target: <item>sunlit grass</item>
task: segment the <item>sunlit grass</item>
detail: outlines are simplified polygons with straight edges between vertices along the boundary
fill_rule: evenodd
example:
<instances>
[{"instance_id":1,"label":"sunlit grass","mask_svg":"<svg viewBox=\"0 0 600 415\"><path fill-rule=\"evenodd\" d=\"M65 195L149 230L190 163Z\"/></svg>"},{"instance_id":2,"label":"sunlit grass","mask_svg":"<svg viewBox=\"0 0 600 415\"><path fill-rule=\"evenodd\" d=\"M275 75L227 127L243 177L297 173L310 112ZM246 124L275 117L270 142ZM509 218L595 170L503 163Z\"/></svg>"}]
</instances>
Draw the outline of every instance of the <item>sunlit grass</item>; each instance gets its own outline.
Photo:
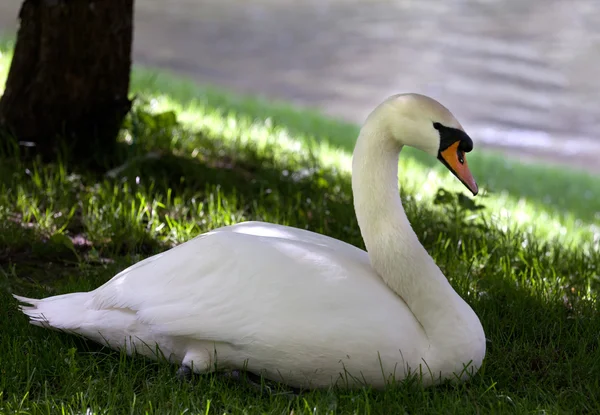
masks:
<instances>
[{"instance_id":1,"label":"sunlit grass","mask_svg":"<svg viewBox=\"0 0 600 415\"><path fill-rule=\"evenodd\" d=\"M588 249L598 249L600 238L600 182L586 173L562 172L557 168L520 165L490 154L479 155L476 151L470 158L472 168L476 173L481 189L477 202L488 207L487 213L494 224L505 229L522 229L544 239L560 239L561 243ZM157 112L176 111L182 124L189 128L201 130L241 144L251 143L262 147L316 155L321 165L335 167L342 174L350 175L351 161L351 149L324 139L313 130L297 133L291 132L283 126L276 125L271 118L259 119L243 113L225 113L226 108L215 108L201 100L190 100L183 105L168 95L154 95L150 103L150 109ZM459 182L440 164L425 164L419 154L407 148L401 158L401 186L422 203L431 203L440 187L455 191L467 192ZM497 165L502 163L510 172L509 183L516 183L525 191L516 193L502 188L504 183L496 184L506 173L498 170ZM523 195L528 193L529 187L542 187L536 191L541 197L529 199ZM193 142L189 146L174 137L172 141L192 152L196 150ZM557 178L564 179L572 176L572 182L567 189L557 183ZM351 136L345 136L348 143L354 144L357 131ZM546 170L546 179L533 176L541 170ZM481 167L490 164L495 168L490 172ZM565 193L569 193L570 199L565 198ZM495 191L496 186L503 190Z\"/></svg>"},{"instance_id":2,"label":"sunlit grass","mask_svg":"<svg viewBox=\"0 0 600 415\"><path fill-rule=\"evenodd\" d=\"M312 111L299 111L285 103L264 101L259 98L235 95L207 86L199 87L185 80L175 78L166 74L145 70L137 70L134 74L132 83L137 90L149 93L153 96L158 92L185 108L204 107L236 115L238 119L245 118L260 124L268 120L268 124L284 129L289 135L300 141L314 140L329 143L332 148L343 150L347 153L351 153L359 126L323 117ZM571 169L546 165L532 165L519 163L492 151L482 151L478 146L475 152L469 155L469 164L479 183L489 191L496 193L506 193L514 198L535 202L558 216L570 216L575 219L581 219L586 223L597 223L600 219L600 183L595 176L577 171L575 166ZM404 158L409 157L441 173L444 169L437 161L415 150L410 149L403 154ZM478 137L473 137L476 145Z\"/></svg>"},{"instance_id":3,"label":"sunlit grass","mask_svg":"<svg viewBox=\"0 0 600 415\"><path fill-rule=\"evenodd\" d=\"M7 77L11 59L12 59L12 49L7 50L2 48L3 44L0 42L0 93L4 92L5 84L5 80Z\"/></svg>"},{"instance_id":4,"label":"sunlit grass","mask_svg":"<svg viewBox=\"0 0 600 415\"><path fill-rule=\"evenodd\" d=\"M30 326L16 308L10 292L38 297L95 288L126 266L213 228L246 220L262 220L300 227L323 233L363 247L354 215L350 187L350 153L358 127L285 107L273 107L258 100L233 96L208 88L199 88L165 76L152 80L145 71L137 71L132 88L141 95L120 136L129 164L110 177L74 170L63 164L24 163L11 153L0 156L0 307L4 317L0 319L0 413L292 413L539 413L600 413L600 319L596 292L600 289L597 218L600 189L592 176L542 167L523 167L477 150L469 160L482 188L494 191L474 200L487 208L472 212L457 203L433 204L438 188L463 192L459 183L440 166L434 168L415 151L402 158L402 194L408 216L420 238L455 287L479 315L488 337L488 353L483 369L470 383L423 390L414 385L396 385L384 391L317 391L290 398L282 394L259 394L248 386L210 375L181 383L170 365L121 355L70 336ZM5 54L0 69L8 67Z\"/></svg>"}]
</instances>

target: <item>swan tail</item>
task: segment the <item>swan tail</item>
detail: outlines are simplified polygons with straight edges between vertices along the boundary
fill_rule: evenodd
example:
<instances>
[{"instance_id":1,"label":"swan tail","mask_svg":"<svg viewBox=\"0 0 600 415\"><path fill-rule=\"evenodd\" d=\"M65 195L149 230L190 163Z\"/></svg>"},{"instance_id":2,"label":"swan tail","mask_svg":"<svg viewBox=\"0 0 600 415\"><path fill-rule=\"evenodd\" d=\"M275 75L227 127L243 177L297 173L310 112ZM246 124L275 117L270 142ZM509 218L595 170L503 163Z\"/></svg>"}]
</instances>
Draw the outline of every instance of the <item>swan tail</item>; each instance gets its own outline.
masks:
<instances>
[{"instance_id":1,"label":"swan tail","mask_svg":"<svg viewBox=\"0 0 600 415\"><path fill-rule=\"evenodd\" d=\"M76 330L81 323L82 316L86 314L86 303L88 299L88 293L72 293L70 294L61 295L40 299L35 299L14 295L12 296L20 302L19 310L28 316L31 324L42 327L59 330Z\"/></svg>"}]
</instances>

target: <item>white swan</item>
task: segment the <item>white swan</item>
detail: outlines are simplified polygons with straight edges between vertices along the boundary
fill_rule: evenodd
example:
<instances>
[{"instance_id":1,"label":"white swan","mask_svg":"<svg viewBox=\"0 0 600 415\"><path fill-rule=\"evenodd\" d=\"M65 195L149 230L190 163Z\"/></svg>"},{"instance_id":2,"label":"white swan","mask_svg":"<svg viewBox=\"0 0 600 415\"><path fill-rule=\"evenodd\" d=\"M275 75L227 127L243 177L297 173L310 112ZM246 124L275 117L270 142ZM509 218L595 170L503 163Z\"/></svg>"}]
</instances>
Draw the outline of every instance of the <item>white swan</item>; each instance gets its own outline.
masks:
<instances>
[{"instance_id":1,"label":"white swan","mask_svg":"<svg viewBox=\"0 0 600 415\"><path fill-rule=\"evenodd\" d=\"M20 301L31 305L20 307L35 325L73 332L114 348L126 347L127 353L137 352L154 358L158 346L162 355L196 373L243 368L295 387L325 387L335 383L344 388L365 384L380 388L392 379L403 380L409 372L422 374L423 385L431 385L443 379L463 379L481 366L486 346L483 329L474 311L460 298L418 240L407 219L398 194L398 156L403 145L411 145L439 158L475 195L478 188L469 171L464 154L472 149L472 142L449 111L433 99L415 93L390 97L373 111L362 128L354 151L352 184L357 218L368 253L339 240L308 231L269 223L249 222L216 229L174 248L133 265L94 291L61 295L38 300L15 296Z\"/></svg>"}]
</instances>

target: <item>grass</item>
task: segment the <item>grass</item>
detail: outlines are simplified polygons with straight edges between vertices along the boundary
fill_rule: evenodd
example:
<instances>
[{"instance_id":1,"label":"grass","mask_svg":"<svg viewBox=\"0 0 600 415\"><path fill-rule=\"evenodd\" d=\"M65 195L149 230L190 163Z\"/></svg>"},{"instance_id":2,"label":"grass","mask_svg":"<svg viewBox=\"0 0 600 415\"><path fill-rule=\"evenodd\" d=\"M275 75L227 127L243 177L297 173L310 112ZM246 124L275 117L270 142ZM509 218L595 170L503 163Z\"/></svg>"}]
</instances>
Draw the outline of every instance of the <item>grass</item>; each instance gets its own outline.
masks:
<instances>
[{"instance_id":1,"label":"grass","mask_svg":"<svg viewBox=\"0 0 600 415\"><path fill-rule=\"evenodd\" d=\"M455 192L461 187L451 175L414 152L403 154L401 185L405 208L420 239L458 291L479 315L489 340L487 358L481 371L467 384L423 389L413 384L394 385L383 391L314 391L292 398L282 394L259 394L248 386L211 375L180 383L175 378L175 367L141 358L131 358L77 338L31 326L17 310L10 292L37 297L95 288L128 265L213 228L245 220L262 220L306 228L363 246L353 213L348 162L358 127L278 104L271 104L136 69L132 88L140 97L120 136L131 164L114 178L74 170L63 164L21 163L17 150L0 156L0 361L0 413L320 413L600 413L600 317L597 295L600 284L599 223L600 184L586 173L513 163L491 153L476 151L468 161L486 196L474 200L485 207L477 210ZM11 53L0 55L0 81L5 76Z\"/></svg>"}]
</instances>

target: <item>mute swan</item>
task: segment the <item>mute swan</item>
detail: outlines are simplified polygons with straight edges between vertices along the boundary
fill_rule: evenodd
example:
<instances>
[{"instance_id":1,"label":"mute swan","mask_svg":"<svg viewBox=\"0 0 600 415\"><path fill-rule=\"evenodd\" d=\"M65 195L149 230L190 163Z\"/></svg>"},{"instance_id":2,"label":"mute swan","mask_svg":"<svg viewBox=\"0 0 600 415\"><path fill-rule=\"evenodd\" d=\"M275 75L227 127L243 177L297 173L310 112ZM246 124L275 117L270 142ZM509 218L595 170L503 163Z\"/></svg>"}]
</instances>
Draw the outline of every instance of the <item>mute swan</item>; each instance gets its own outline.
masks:
<instances>
[{"instance_id":1,"label":"mute swan","mask_svg":"<svg viewBox=\"0 0 600 415\"><path fill-rule=\"evenodd\" d=\"M178 373L244 369L298 388L318 388L336 384L344 388L367 384L382 389L391 379L402 380L409 373L419 374L425 387L445 379L464 379L480 367L486 351L484 332L476 313L457 294L417 238L403 210L398 190L398 158L403 145L413 146L437 157L475 195L479 191L464 158L474 145L452 114L435 100L419 94L402 94L389 97L369 115L361 130L354 150L352 184L356 215L368 252L327 236L300 229L262 222L247 222L212 230L172 249L132 265L95 290L40 299L14 297L30 306L20 306L34 325L76 333L114 348L156 357L157 347L170 361L181 365Z\"/></svg>"}]
</instances>

